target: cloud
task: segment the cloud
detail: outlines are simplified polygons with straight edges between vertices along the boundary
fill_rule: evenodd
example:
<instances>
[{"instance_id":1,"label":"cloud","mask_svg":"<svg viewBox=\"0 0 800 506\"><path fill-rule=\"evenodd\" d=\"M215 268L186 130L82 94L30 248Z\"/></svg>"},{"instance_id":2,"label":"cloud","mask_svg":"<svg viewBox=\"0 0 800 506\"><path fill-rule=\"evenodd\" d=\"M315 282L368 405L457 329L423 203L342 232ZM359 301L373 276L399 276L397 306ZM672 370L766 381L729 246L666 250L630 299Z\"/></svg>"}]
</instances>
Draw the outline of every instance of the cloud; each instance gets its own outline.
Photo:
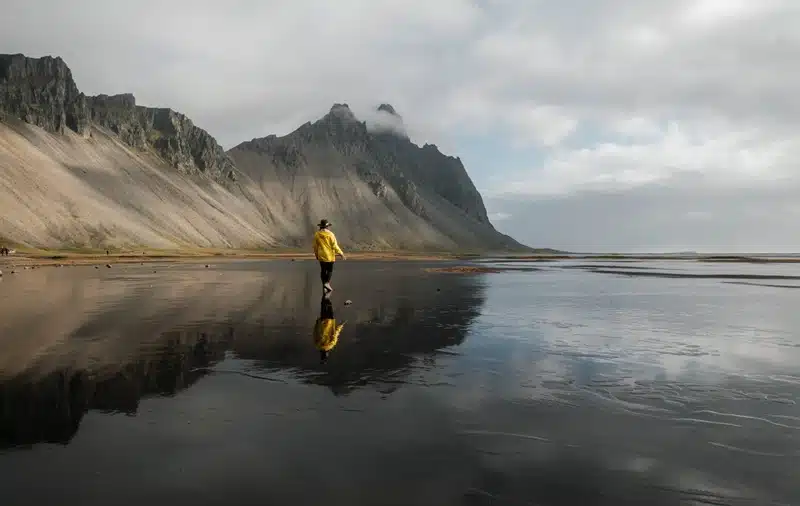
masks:
<instances>
[{"instance_id":1,"label":"cloud","mask_svg":"<svg viewBox=\"0 0 800 506\"><path fill-rule=\"evenodd\" d=\"M494 223L502 231L514 234L520 240L533 246L544 246L579 252L643 252L648 253L690 251L704 252L755 253L768 252L795 253L800 251L794 230L800 217L800 182L792 179L758 182L746 187L734 185L723 186L699 174L688 173L673 176L669 179L616 190L596 191L592 190L533 199L513 195L487 198L487 205L493 213L507 213L512 217Z\"/></svg>"},{"instance_id":2,"label":"cloud","mask_svg":"<svg viewBox=\"0 0 800 506\"><path fill-rule=\"evenodd\" d=\"M384 2L304 0L292 2L237 0L224 5L209 0L164 2L145 0L125 4L88 0L66 3L53 0L10 0L4 4L4 16L11 20L0 34L3 50L33 55L60 54L70 65L81 89L91 94L133 92L142 104L176 107L218 138L227 147L250 138L289 131L324 114L334 102L348 102L357 113L388 101L403 114L403 126L413 141L437 143L457 155L494 149L496 156L461 156L484 194L532 200L556 195L576 197L589 190L597 192L630 191L657 183L668 184L681 174L701 174L711 186L739 186L794 174L800 142L795 134L800 122L800 73L795 70L800 44L800 6L792 0L656 0L572 0L568 2L497 0L388 0Z\"/></svg>"},{"instance_id":3,"label":"cloud","mask_svg":"<svg viewBox=\"0 0 800 506\"><path fill-rule=\"evenodd\" d=\"M511 193L520 195L559 194L589 189L600 190L628 188L668 179L678 174L687 173L700 174L722 186L747 186L755 181L792 176L800 151L800 143L792 132L764 132L753 126L742 126L724 121L706 121L698 123L671 122L660 129L651 124L639 125L640 130L633 134L644 134L635 142L620 140L602 141L583 148L566 148L555 150L534 175L524 171L497 189L499 193ZM636 128L636 122L627 124L625 128ZM643 128L650 129L645 135Z\"/></svg>"},{"instance_id":4,"label":"cloud","mask_svg":"<svg viewBox=\"0 0 800 506\"><path fill-rule=\"evenodd\" d=\"M408 135L406 128L401 116L394 112L381 109L371 108L361 111L357 111L356 114L360 120L365 122L367 127L368 131L381 133L386 132L393 133L400 136L407 137Z\"/></svg>"},{"instance_id":5,"label":"cloud","mask_svg":"<svg viewBox=\"0 0 800 506\"><path fill-rule=\"evenodd\" d=\"M790 15L795 9L791 2L729 3L656 0L642 4L618 0L574 0L565 5L548 2L475 2L468 0L444 0L433 4L420 0L377 2L354 0L332 3L319 0L298 0L288 7L283 2L239 0L221 9L217 3L201 0L186 9L183 2L161 3L145 0L124 6L97 0L82 0L68 6L53 0L10 0L5 11L14 22L0 36L4 49L32 54L62 54L73 68L80 86L91 93L133 91L145 103L180 107L227 143L291 127L325 112L335 102L372 106L384 100L396 105L424 142L458 127L504 129L520 139L544 139L544 145L556 144L580 122L629 114L647 118L658 111L677 118L711 112L766 118L773 112L789 115L784 102L800 77L786 70L799 44ZM699 22L715 13L726 22ZM794 100L792 118L800 106ZM547 125L555 133L541 134Z\"/></svg>"},{"instance_id":6,"label":"cloud","mask_svg":"<svg viewBox=\"0 0 800 506\"><path fill-rule=\"evenodd\" d=\"M545 147L552 147L558 145L574 132L578 124L577 119L566 114L557 107L521 104L518 108L508 113L507 121L513 132L512 140L518 146L528 146L532 144Z\"/></svg>"}]
</instances>

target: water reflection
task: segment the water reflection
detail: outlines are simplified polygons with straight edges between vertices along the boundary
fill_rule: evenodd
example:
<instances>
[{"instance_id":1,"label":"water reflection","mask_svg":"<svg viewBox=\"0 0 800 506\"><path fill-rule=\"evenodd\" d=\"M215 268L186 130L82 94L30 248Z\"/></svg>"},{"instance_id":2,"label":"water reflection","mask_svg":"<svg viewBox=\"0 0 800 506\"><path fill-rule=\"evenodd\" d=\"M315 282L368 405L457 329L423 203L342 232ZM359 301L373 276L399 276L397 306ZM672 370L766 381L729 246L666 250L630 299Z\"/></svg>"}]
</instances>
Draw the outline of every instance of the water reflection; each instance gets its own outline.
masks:
<instances>
[{"instance_id":1,"label":"water reflection","mask_svg":"<svg viewBox=\"0 0 800 506\"><path fill-rule=\"evenodd\" d=\"M208 368L224 358L225 342L210 342L205 333L173 331L163 334L163 346L159 352L119 367L98 369L90 368L83 369L67 368L54 371L40 371L35 378L25 374L0 383L0 447L5 448L31 445L41 442L67 444L75 435L85 414L90 410L136 415L141 399L153 396L171 396L191 386L208 372Z\"/></svg>"},{"instance_id":2,"label":"water reflection","mask_svg":"<svg viewBox=\"0 0 800 506\"><path fill-rule=\"evenodd\" d=\"M0 445L5 448L30 445L40 442L67 444L75 435L88 410L136 414L142 398L175 395L209 374L229 372L276 380L279 374L307 384L324 386L337 396L371 385L386 395L396 390L419 358L460 342L483 301L483 288L475 278L451 278L444 283L375 270L373 279L393 289L365 291L357 276L341 280L337 291L345 293L359 285L359 303L334 310L335 298L322 297L317 314L309 302L317 294L311 271L302 267L271 269L267 266L257 274L233 268L216 273L172 269L162 280L135 269L104 283L92 278L40 279L38 297L4 299L0 305L0 406ZM339 340L345 321L334 317L339 313L345 314L352 328L343 343ZM228 357L225 372L214 368ZM308 330L313 327L313 347L309 346ZM441 331L431 332L431 320Z\"/></svg>"},{"instance_id":3,"label":"water reflection","mask_svg":"<svg viewBox=\"0 0 800 506\"><path fill-rule=\"evenodd\" d=\"M313 333L315 346L319 350L321 363L325 363L331 350L335 347L338 342L339 336L345 324L337 324L334 314L333 304L330 299L330 293L322 296L321 301L320 314L314 325Z\"/></svg>"},{"instance_id":4,"label":"water reflection","mask_svg":"<svg viewBox=\"0 0 800 506\"><path fill-rule=\"evenodd\" d=\"M797 291L773 292L695 280L615 277L570 270L485 276L423 275L419 265L343 263L335 296L321 302L315 265L238 263L215 271L179 268L155 276L132 269L78 276L63 270L56 282L41 279L0 294L0 380L6 445L27 445L24 451L0 450L0 482L5 504L46 504L58 501L83 504L191 503L196 504L425 504L774 505L799 504L800 435ZM315 337L314 329L335 318L334 330L346 321L324 363ZM30 444L38 441L70 441L64 446Z\"/></svg>"}]
</instances>

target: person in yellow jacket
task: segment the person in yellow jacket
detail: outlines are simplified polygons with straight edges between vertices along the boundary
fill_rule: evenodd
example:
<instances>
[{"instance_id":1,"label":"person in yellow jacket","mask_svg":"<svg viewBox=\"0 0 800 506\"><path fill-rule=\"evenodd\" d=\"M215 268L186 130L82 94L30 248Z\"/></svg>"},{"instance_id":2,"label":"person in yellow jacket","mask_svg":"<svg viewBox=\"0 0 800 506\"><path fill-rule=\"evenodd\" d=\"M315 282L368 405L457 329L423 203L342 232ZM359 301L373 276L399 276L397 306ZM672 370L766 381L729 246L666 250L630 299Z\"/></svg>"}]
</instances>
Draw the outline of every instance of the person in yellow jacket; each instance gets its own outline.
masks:
<instances>
[{"instance_id":1,"label":"person in yellow jacket","mask_svg":"<svg viewBox=\"0 0 800 506\"><path fill-rule=\"evenodd\" d=\"M339 336L344 326L345 322L337 325L334 316L332 304L328 296L323 295L320 311L320 315L315 324L313 331L314 342L316 347L320 353L320 361L324 363L332 349L337 345Z\"/></svg>"},{"instance_id":2,"label":"person in yellow jacket","mask_svg":"<svg viewBox=\"0 0 800 506\"><path fill-rule=\"evenodd\" d=\"M344 261L345 255L339 246L335 236L330 229L331 223L326 219L322 219L318 225L319 230L314 234L313 248L316 259L319 261L321 270L321 279L323 286L323 293L328 293L333 290L330 284L332 276L334 263L338 254Z\"/></svg>"}]
</instances>

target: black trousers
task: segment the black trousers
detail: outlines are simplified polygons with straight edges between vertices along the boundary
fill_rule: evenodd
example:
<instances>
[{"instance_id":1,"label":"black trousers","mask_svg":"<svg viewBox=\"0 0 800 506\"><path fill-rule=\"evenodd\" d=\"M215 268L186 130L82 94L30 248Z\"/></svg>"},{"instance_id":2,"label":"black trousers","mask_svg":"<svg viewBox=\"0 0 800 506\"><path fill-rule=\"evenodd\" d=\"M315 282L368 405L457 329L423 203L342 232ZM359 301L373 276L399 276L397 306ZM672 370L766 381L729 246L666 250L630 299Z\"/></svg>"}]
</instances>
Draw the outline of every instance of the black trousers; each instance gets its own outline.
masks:
<instances>
[{"instance_id":1,"label":"black trousers","mask_svg":"<svg viewBox=\"0 0 800 506\"><path fill-rule=\"evenodd\" d=\"M322 284L329 283L331 280L334 266L334 262L326 262L320 261L321 275Z\"/></svg>"},{"instance_id":2,"label":"black trousers","mask_svg":"<svg viewBox=\"0 0 800 506\"><path fill-rule=\"evenodd\" d=\"M329 319L334 319L334 311L333 307L332 302L328 296L324 296L321 300L321 305L319 318L320 320Z\"/></svg>"}]
</instances>

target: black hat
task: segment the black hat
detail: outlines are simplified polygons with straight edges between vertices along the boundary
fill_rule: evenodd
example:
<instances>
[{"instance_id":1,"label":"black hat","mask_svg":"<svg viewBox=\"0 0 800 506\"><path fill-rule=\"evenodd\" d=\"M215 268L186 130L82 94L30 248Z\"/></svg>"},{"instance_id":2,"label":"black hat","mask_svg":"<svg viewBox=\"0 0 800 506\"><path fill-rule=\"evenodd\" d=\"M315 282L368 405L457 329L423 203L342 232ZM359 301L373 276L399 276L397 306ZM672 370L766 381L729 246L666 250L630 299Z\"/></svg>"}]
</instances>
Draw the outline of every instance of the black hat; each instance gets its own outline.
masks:
<instances>
[{"instance_id":1,"label":"black hat","mask_svg":"<svg viewBox=\"0 0 800 506\"><path fill-rule=\"evenodd\" d=\"M323 219L319 222L318 227L322 229L324 228L327 228L331 226L331 224L327 219Z\"/></svg>"}]
</instances>

